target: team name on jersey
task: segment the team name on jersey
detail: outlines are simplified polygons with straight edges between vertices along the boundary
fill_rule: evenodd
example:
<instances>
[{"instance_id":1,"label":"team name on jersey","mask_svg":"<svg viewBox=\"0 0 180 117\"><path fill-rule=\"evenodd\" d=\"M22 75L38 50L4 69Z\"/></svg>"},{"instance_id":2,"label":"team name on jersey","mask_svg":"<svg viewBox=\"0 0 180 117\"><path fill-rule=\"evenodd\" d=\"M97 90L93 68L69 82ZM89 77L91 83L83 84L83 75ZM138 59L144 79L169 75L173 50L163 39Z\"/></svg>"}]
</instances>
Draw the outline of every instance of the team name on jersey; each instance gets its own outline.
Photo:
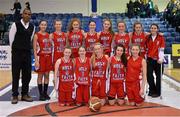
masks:
<instances>
[{"instance_id":1,"label":"team name on jersey","mask_svg":"<svg viewBox=\"0 0 180 117\"><path fill-rule=\"evenodd\" d=\"M66 71L67 70L72 70L72 66L62 66L62 70Z\"/></svg>"},{"instance_id":2,"label":"team name on jersey","mask_svg":"<svg viewBox=\"0 0 180 117\"><path fill-rule=\"evenodd\" d=\"M42 43L43 42L44 43L44 47L42 49L43 53L51 53L52 47L51 49L51 44L49 43L51 43L49 39L43 39Z\"/></svg>"},{"instance_id":3,"label":"team name on jersey","mask_svg":"<svg viewBox=\"0 0 180 117\"><path fill-rule=\"evenodd\" d=\"M119 64L115 64L114 63L113 68L119 69L125 67L123 65Z\"/></svg>"},{"instance_id":4,"label":"team name on jersey","mask_svg":"<svg viewBox=\"0 0 180 117\"><path fill-rule=\"evenodd\" d=\"M64 74L66 75L62 75L62 77L61 81L66 82L73 81L73 75L69 75L69 73Z\"/></svg>"},{"instance_id":5,"label":"team name on jersey","mask_svg":"<svg viewBox=\"0 0 180 117\"><path fill-rule=\"evenodd\" d=\"M87 68L85 67L79 67L78 71L79 69L79 72L83 72L87 71Z\"/></svg>"},{"instance_id":6,"label":"team name on jersey","mask_svg":"<svg viewBox=\"0 0 180 117\"><path fill-rule=\"evenodd\" d=\"M124 74L122 74L116 73L118 74L113 73L112 76L113 80L123 80L124 78Z\"/></svg>"},{"instance_id":7,"label":"team name on jersey","mask_svg":"<svg viewBox=\"0 0 180 117\"><path fill-rule=\"evenodd\" d=\"M128 41L124 39L120 39L116 42L120 43L124 45L124 44Z\"/></svg>"},{"instance_id":8,"label":"team name on jersey","mask_svg":"<svg viewBox=\"0 0 180 117\"><path fill-rule=\"evenodd\" d=\"M139 43L143 42L143 39L139 38L137 38L133 41L135 41L135 43Z\"/></svg>"}]
</instances>

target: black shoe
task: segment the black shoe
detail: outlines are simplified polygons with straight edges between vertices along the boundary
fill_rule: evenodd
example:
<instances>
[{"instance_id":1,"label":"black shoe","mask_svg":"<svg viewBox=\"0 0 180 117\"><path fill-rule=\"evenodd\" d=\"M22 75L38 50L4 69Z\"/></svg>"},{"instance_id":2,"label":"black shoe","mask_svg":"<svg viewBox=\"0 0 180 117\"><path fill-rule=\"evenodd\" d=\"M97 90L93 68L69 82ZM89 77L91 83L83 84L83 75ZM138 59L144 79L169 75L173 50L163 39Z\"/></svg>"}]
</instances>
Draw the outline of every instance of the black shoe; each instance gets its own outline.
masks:
<instances>
[{"instance_id":1,"label":"black shoe","mask_svg":"<svg viewBox=\"0 0 180 117\"><path fill-rule=\"evenodd\" d=\"M154 94L150 97L156 98L160 96L161 95L155 94Z\"/></svg>"},{"instance_id":2,"label":"black shoe","mask_svg":"<svg viewBox=\"0 0 180 117\"><path fill-rule=\"evenodd\" d=\"M47 99L44 97L45 96L41 94L39 98L40 101L45 101Z\"/></svg>"},{"instance_id":3,"label":"black shoe","mask_svg":"<svg viewBox=\"0 0 180 117\"><path fill-rule=\"evenodd\" d=\"M32 97L28 95L23 95L21 98L22 101L31 102L33 101Z\"/></svg>"},{"instance_id":4,"label":"black shoe","mask_svg":"<svg viewBox=\"0 0 180 117\"><path fill-rule=\"evenodd\" d=\"M44 96L46 100L50 100L50 98L48 94L44 94Z\"/></svg>"},{"instance_id":5,"label":"black shoe","mask_svg":"<svg viewBox=\"0 0 180 117\"><path fill-rule=\"evenodd\" d=\"M13 96L11 102L11 104L17 104L18 102L18 96Z\"/></svg>"}]
</instances>

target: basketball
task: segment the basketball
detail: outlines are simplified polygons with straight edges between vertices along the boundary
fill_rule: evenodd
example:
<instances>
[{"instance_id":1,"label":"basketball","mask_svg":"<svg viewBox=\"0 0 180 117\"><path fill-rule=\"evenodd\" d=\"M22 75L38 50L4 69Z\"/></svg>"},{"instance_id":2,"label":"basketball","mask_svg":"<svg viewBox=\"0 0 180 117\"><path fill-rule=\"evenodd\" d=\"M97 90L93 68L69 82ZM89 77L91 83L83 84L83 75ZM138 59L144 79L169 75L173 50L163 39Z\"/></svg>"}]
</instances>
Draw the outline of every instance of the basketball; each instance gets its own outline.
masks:
<instances>
[{"instance_id":1,"label":"basketball","mask_svg":"<svg viewBox=\"0 0 180 117\"><path fill-rule=\"evenodd\" d=\"M89 108L91 112L98 112L101 108L102 104L101 106L101 100L97 97L91 97L89 101Z\"/></svg>"}]
</instances>

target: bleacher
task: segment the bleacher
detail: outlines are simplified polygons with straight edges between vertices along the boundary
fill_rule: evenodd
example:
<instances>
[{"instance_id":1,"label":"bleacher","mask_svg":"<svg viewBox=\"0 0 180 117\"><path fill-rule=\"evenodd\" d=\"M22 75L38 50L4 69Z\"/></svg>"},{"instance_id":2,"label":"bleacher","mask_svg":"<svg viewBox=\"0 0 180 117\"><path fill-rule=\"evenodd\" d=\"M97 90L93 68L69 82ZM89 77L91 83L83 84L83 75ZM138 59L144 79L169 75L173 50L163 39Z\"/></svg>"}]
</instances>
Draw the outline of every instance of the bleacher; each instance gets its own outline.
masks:
<instances>
[{"instance_id":1,"label":"bleacher","mask_svg":"<svg viewBox=\"0 0 180 117\"><path fill-rule=\"evenodd\" d=\"M132 32L133 28L132 29L134 21L139 21L143 24L143 28L145 32L149 32L149 27L152 23L156 23L159 25L160 31L160 32L164 33L164 35L166 42L166 47L165 52L166 54L170 54L172 53L171 46L174 43L180 43L180 33L178 32L176 32L175 28L172 28L171 25L168 24L168 22L164 21L161 14L154 16L151 18L133 18L129 19L129 18L125 16L125 13L104 13L100 16L97 18L92 18L88 16L84 16L80 13L69 13L61 14L63 13L56 14L38 13L33 13L32 16L31 21L36 27L36 31L38 31L39 30L38 25L39 25L39 21L43 19L47 20L48 24L47 32L52 33L54 30L53 24L55 19L61 19L63 24L62 31L66 32L70 21L73 18L79 18L82 24L81 27L83 30L88 31L88 22L91 20L95 20L97 23L97 27L96 31L100 31L102 28L102 21L104 18L108 18L112 21L112 25L113 31L117 32L118 31L117 26L117 22L120 20L124 20L126 23L126 31L128 32ZM10 22L11 25L13 20L13 16L12 14L8 14L7 16L6 14L6 20ZM6 40L8 40L8 33L6 33L5 36ZM9 27L10 29L10 26Z\"/></svg>"}]
</instances>

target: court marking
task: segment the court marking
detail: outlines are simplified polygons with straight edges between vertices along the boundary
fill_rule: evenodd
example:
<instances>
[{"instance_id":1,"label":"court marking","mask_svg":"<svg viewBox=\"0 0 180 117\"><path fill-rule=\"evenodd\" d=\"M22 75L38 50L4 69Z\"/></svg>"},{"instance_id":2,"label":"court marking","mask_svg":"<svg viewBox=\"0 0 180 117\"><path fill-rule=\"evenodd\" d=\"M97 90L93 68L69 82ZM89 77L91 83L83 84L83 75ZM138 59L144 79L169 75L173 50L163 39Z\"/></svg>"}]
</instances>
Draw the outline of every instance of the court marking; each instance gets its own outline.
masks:
<instances>
[{"instance_id":1,"label":"court marking","mask_svg":"<svg viewBox=\"0 0 180 117\"><path fill-rule=\"evenodd\" d=\"M151 108L157 108L170 107L168 106L149 106L145 107L141 107L137 108L139 107L126 109L117 110L109 111L102 112L92 113L94 114L81 115L80 117L88 116L92 116L97 115L110 113L117 112L126 111L137 110Z\"/></svg>"}]
</instances>

